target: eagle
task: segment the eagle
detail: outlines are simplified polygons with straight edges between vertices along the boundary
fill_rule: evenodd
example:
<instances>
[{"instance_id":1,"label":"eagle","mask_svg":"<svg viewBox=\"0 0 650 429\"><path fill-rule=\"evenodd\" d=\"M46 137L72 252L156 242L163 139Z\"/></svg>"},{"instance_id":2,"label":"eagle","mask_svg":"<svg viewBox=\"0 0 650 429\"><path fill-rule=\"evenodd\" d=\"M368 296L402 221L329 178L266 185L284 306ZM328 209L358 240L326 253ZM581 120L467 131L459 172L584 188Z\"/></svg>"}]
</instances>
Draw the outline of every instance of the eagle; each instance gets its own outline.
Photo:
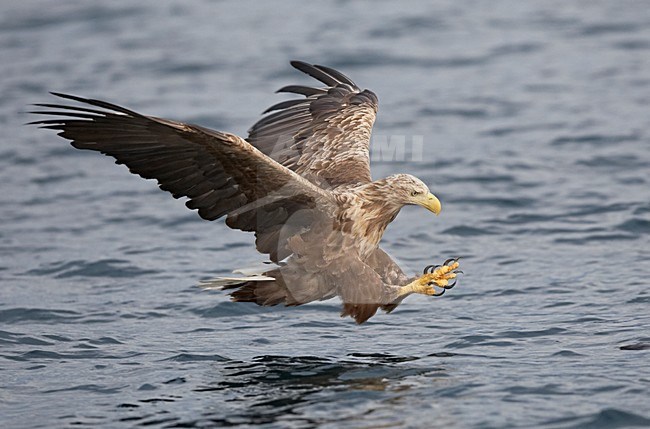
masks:
<instances>
[{"instance_id":1,"label":"eagle","mask_svg":"<svg viewBox=\"0 0 650 429\"><path fill-rule=\"evenodd\" d=\"M459 267L458 258L451 258L439 265L428 265L421 276L410 277L378 246L384 232L405 205L419 205L437 215L441 212L441 202L420 179L408 174L397 174L372 181L369 152L371 132L378 109L378 97L368 89L361 90L350 78L333 68L292 60L291 66L320 82L319 86L288 85L276 92L298 94L302 97L281 102L268 108L261 119L251 127L246 138L196 125L142 114L108 102L55 92L49 94L69 101L63 104L38 103L34 114L49 115L47 119L29 122L42 128L54 129L75 148L102 152L143 178L157 180L159 187L176 198L187 197L186 206L197 211L201 218L212 221L224 217L227 227L254 233L256 249L269 257L271 264L262 272L245 276L216 279L205 283L204 288L228 290L233 301L251 302L264 306L283 304L291 306L338 297L342 302L341 316L350 316L360 325L381 309L389 313L411 294L438 296L455 285Z\"/></svg>"}]
</instances>

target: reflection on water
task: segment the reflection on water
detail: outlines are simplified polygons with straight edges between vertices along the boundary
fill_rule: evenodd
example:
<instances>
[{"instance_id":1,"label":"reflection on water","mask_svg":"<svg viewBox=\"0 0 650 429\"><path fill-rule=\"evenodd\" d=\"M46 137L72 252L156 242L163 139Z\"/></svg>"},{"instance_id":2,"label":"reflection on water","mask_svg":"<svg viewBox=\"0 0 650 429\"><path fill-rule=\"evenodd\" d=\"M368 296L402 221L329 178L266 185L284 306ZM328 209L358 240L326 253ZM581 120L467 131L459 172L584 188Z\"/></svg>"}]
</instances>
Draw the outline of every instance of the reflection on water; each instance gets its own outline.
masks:
<instances>
[{"instance_id":1,"label":"reflection on water","mask_svg":"<svg viewBox=\"0 0 650 429\"><path fill-rule=\"evenodd\" d=\"M256 425L283 422L300 427L326 422L354 424L354 421L368 423L368 414L379 406L388 407L397 405L408 398L412 390L419 390L424 379L429 384L447 376L442 366L408 365L418 358L378 353L353 353L340 360L311 356L289 356L271 355L257 356L246 362L231 360L226 360L213 367L211 373L204 376L203 382L191 388L208 402L215 392L218 399L212 410L204 412L200 419L191 420L169 419L177 427L203 427L210 424L219 425L247 424ZM150 422L151 415L142 413L146 404L176 400L173 395L166 397L140 399L138 404L121 404L120 408L133 410L130 417L123 417L121 421L137 421ZM370 397L374 405L366 404L366 413L356 413L354 404L368 402ZM347 411L343 406L335 413L327 412L333 407L339 408L338 402L343 398L351 404ZM164 384L184 384L186 379L172 379ZM221 403L223 396L226 404ZM139 416L135 415L137 407Z\"/></svg>"}]
</instances>

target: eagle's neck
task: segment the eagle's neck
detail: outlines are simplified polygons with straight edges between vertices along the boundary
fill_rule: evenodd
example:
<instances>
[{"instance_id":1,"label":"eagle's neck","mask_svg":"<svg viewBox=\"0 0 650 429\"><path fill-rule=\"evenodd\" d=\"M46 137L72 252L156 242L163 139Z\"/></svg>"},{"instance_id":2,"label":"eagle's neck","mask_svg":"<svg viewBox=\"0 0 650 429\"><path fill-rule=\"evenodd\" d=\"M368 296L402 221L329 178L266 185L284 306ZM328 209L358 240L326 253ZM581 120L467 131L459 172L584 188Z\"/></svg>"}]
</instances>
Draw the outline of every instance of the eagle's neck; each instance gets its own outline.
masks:
<instances>
[{"instance_id":1,"label":"eagle's neck","mask_svg":"<svg viewBox=\"0 0 650 429\"><path fill-rule=\"evenodd\" d=\"M357 189L356 196L356 203L354 208L356 221L351 232L360 239L361 245L360 251L363 257L367 256L376 249L384 233L386 228L395 218L404 205L391 198L391 190L384 180L379 180L365 185Z\"/></svg>"}]
</instances>

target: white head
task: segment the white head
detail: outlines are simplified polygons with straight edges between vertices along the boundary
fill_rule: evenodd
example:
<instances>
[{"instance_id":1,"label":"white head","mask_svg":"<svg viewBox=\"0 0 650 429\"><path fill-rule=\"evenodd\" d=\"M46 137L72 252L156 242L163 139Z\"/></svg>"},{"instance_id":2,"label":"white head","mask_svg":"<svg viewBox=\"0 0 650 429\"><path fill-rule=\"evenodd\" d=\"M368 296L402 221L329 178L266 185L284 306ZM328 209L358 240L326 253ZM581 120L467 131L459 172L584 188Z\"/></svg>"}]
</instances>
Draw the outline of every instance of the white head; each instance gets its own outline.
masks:
<instances>
[{"instance_id":1,"label":"white head","mask_svg":"<svg viewBox=\"0 0 650 429\"><path fill-rule=\"evenodd\" d=\"M386 184L390 187L393 198L396 203L404 205L419 205L438 215L441 210L441 204L437 197L432 194L427 186L420 179L408 174L397 174L385 178Z\"/></svg>"}]
</instances>

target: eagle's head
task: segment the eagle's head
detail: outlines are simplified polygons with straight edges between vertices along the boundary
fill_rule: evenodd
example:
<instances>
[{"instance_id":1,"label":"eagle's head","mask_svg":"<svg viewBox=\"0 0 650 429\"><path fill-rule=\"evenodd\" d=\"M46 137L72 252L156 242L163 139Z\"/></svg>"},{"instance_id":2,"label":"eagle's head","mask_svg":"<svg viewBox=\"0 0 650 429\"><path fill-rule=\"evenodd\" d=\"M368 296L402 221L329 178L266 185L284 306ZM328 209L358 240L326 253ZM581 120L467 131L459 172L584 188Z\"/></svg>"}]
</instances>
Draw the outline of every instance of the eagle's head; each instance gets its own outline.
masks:
<instances>
[{"instance_id":1,"label":"eagle's head","mask_svg":"<svg viewBox=\"0 0 650 429\"><path fill-rule=\"evenodd\" d=\"M441 210L441 204L438 198L431 193L427 185L423 183L420 179L408 174L396 174L386 178L386 181L396 198L396 203L404 205L419 205L438 215Z\"/></svg>"}]
</instances>

